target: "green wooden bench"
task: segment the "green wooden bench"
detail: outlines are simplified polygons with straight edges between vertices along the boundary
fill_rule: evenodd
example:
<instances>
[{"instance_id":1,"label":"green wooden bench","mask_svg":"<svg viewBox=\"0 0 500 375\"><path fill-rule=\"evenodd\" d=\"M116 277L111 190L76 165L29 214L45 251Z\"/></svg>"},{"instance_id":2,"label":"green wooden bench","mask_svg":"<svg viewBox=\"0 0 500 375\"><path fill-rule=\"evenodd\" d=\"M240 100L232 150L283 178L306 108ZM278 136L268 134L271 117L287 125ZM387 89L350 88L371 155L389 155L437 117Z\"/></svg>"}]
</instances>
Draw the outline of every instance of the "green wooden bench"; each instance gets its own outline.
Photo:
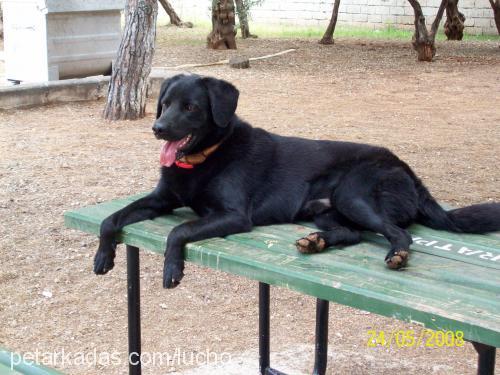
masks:
<instances>
[{"instance_id":1,"label":"green wooden bench","mask_svg":"<svg viewBox=\"0 0 500 375\"><path fill-rule=\"evenodd\" d=\"M0 347L0 375L62 375L62 373L50 368L34 363L34 361L28 360L24 358L19 353L15 353L11 352L6 349Z\"/></svg>"},{"instance_id":2,"label":"green wooden bench","mask_svg":"<svg viewBox=\"0 0 500 375\"><path fill-rule=\"evenodd\" d=\"M312 223L257 227L252 232L200 241L186 245L185 256L187 261L259 281L259 340L260 370L262 374L279 374L280 372L270 367L269 352L269 284L286 287L317 298L315 362L314 374L324 374L326 369L328 314L328 301L330 301L409 322L418 323L437 331L463 332L464 339L472 342L479 355L478 374L494 374L496 347L500 347L500 238L499 234L483 235L463 235L433 230L417 225L410 228L414 240L409 267L399 271L388 270L383 261L387 246L386 240L377 234L366 233L362 244L311 255L302 255L295 249L294 240L311 232ZM124 228L118 239L127 245L127 259L129 310L129 353L140 353L139 248L164 254L166 236L174 226L196 217L192 211L182 208L170 215L130 225ZM98 235L101 220L140 197L133 196L71 211L65 214L65 226ZM130 363L130 374L141 374L140 364Z\"/></svg>"}]
</instances>

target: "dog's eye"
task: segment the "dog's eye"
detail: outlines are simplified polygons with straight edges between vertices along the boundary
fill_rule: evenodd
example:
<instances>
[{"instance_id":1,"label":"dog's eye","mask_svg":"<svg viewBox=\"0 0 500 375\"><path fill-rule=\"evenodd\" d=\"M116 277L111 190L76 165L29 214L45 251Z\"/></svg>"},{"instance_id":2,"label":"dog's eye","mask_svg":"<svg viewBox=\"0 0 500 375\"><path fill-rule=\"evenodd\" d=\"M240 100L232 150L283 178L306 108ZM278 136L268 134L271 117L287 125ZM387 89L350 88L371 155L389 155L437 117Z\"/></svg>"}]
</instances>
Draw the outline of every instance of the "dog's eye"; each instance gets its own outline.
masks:
<instances>
[{"instance_id":1,"label":"dog's eye","mask_svg":"<svg viewBox=\"0 0 500 375\"><path fill-rule=\"evenodd\" d=\"M170 105L171 104L170 101L167 101L163 103L163 108L168 108Z\"/></svg>"},{"instance_id":2,"label":"dog's eye","mask_svg":"<svg viewBox=\"0 0 500 375\"><path fill-rule=\"evenodd\" d=\"M193 112L197 111L197 109L196 105L192 104L186 104L185 106L185 110L189 112Z\"/></svg>"}]
</instances>

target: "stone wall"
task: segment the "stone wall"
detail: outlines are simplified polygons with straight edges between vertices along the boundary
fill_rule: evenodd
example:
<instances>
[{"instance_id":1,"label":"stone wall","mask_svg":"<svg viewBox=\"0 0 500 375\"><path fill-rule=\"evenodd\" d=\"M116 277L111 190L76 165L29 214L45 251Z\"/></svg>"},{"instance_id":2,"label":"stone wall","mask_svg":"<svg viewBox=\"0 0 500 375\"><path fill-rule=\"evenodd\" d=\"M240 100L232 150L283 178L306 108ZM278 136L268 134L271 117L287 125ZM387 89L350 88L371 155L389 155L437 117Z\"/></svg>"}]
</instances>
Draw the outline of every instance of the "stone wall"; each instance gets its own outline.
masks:
<instances>
[{"instance_id":1,"label":"stone wall","mask_svg":"<svg viewBox=\"0 0 500 375\"><path fill-rule=\"evenodd\" d=\"M413 28L413 10L407 0L341 0L338 25L351 25L378 28L383 28L389 25L405 28ZM257 23L276 24L284 24L318 26L326 27L333 8L333 0L265 0L262 5L252 11L252 20ZM493 12L488 0L460 0L459 9L466 17L466 32L472 34L484 34L497 35L497 31L493 17ZM204 20L209 23L209 14L210 0L171 0L172 4L184 20ZM424 13L427 17L427 22L431 24L441 0L420 0Z\"/></svg>"}]
</instances>

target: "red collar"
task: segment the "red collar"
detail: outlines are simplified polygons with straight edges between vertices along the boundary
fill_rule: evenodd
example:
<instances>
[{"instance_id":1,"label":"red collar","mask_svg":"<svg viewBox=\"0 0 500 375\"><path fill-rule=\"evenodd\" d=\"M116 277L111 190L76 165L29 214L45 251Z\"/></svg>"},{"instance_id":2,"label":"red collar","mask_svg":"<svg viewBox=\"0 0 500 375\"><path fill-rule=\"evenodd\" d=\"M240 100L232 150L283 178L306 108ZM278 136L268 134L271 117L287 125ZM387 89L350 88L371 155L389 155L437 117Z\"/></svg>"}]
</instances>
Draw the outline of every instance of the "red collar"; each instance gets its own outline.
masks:
<instances>
[{"instance_id":1,"label":"red collar","mask_svg":"<svg viewBox=\"0 0 500 375\"><path fill-rule=\"evenodd\" d=\"M180 168L187 169L193 169L194 167L194 165L192 164L185 163L179 160L176 160L175 163L176 166Z\"/></svg>"},{"instance_id":2,"label":"red collar","mask_svg":"<svg viewBox=\"0 0 500 375\"><path fill-rule=\"evenodd\" d=\"M175 165L180 168L187 169L193 169L195 165L203 163L207 158L210 155L220 146L223 141L221 141L216 144L209 147L199 153L195 154L187 155L175 161Z\"/></svg>"}]
</instances>

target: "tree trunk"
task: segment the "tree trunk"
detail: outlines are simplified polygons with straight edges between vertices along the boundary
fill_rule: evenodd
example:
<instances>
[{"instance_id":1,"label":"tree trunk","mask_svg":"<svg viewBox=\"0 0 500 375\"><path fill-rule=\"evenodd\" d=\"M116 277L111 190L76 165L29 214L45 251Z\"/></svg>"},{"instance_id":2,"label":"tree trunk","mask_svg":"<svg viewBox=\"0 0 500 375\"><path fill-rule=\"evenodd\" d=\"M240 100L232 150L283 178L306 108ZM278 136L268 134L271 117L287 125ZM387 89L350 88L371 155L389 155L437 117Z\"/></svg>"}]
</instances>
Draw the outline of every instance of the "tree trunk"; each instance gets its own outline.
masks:
<instances>
[{"instance_id":1,"label":"tree trunk","mask_svg":"<svg viewBox=\"0 0 500 375\"><path fill-rule=\"evenodd\" d=\"M0 39L3 39L3 13L1 5L1 2L0 4Z\"/></svg>"},{"instance_id":2,"label":"tree trunk","mask_svg":"<svg viewBox=\"0 0 500 375\"><path fill-rule=\"evenodd\" d=\"M235 19L234 4L233 0L212 0L212 30L207 37L207 47L213 49L236 49L235 30Z\"/></svg>"},{"instance_id":3,"label":"tree trunk","mask_svg":"<svg viewBox=\"0 0 500 375\"><path fill-rule=\"evenodd\" d=\"M241 33L241 37L244 39L251 38L256 38L257 36L250 33L249 29L248 14L247 4L242 0L235 0L236 8L240 24Z\"/></svg>"},{"instance_id":4,"label":"tree trunk","mask_svg":"<svg viewBox=\"0 0 500 375\"><path fill-rule=\"evenodd\" d=\"M500 0L489 0L494 13L494 17L498 33L500 34Z\"/></svg>"},{"instance_id":5,"label":"tree trunk","mask_svg":"<svg viewBox=\"0 0 500 375\"><path fill-rule=\"evenodd\" d=\"M159 0L160 3L166 12L170 19L171 24L179 27L183 27L192 28L193 24L190 22L183 22L175 11L171 4L166 0Z\"/></svg>"},{"instance_id":6,"label":"tree trunk","mask_svg":"<svg viewBox=\"0 0 500 375\"><path fill-rule=\"evenodd\" d=\"M334 6L331 18L328 26L322 38L319 42L321 44L329 45L330 44L334 44L333 36L335 29L337 21L340 3L340 0L335 0Z\"/></svg>"},{"instance_id":7,"label":"tree trunk","mask_svg":"<svg viewBox=\"0 0 500 375\"><path fill-rule=\"evenodd\" d=\"M107 102L103 116L109 120L121 120L128 119L132 120L144 117L145 111L147 85L154 53L155 29L158 7L157 0L128 0L125 11L126 15L125 25L116 60L113 65L113 69L107 97Z\"/></svg>"},{"instance_id":8,"label":"tree trunk","mask_svg":"<svg viewBox=\"0 0 500 375\"><path fill-rule=\"evenodd\" d=\"M448 0L442 0L435 19L431 26L431 30L429 32L426 26L425 18L418 0L408 0L411 6L413 7L415 15L415 31L412 42L414 48L417 52L419 62L420 61L432 61L436 51L435 44L435 37L445 9Z\"/></svg>"},{"instance_id":9,"label":"tree trunk","mask_svg":"<svg viewBox=\"0 0 500 375\"><path fill-rule=\"evenodd\" d=\"M464 27L465 17L458 9L458 0L448 0L446 7L446 14L447 18L444 27L444 31L446 36L448 40L462 40Z\"/></svg>"}]
</instances>

